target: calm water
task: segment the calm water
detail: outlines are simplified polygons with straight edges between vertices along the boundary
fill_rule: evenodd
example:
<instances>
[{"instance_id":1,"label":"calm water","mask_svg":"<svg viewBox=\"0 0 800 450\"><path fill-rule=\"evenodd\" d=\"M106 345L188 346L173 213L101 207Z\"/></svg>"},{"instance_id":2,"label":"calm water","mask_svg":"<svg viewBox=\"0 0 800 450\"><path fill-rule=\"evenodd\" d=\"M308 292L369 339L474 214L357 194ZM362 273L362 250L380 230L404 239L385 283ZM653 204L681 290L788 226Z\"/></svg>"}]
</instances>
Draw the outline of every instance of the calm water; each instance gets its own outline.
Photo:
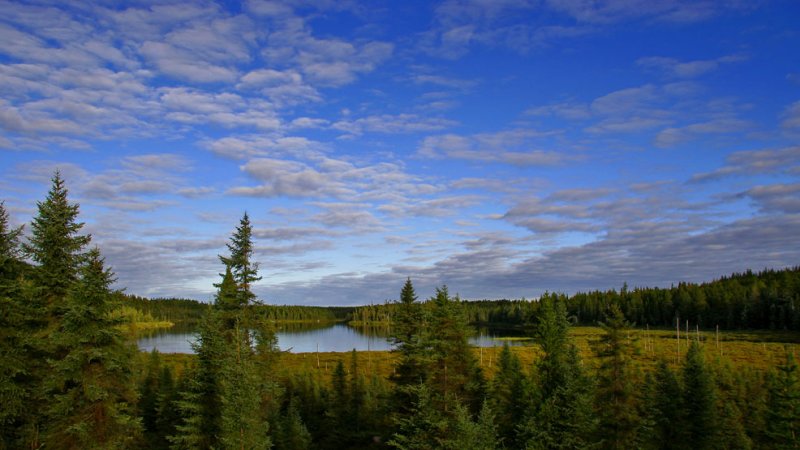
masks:
<instances>
[{"instance_id":1,"label":"calm water","mask_svg":"<svg viewBox=\"0 0 800 450\"><path fill-rule=\"evenodd\" d=\"M277 333L279 348L293 353L316 352L345 352L354 349L360 351L375 350L380 351L392 349L386 337L386 330L370 328L355 328L342 324L336 324L328 326L302 326L280 327ZM139 338L138 346L141 350L148 351L155 349L162 353L193 353L191 345L197 338L197 334L191 330L175 328L156 332L150 335ZM504 342L498 338L508 336L509 333L496 330L481 330L478 334L469 339L472 345L483 347L502 346ZM510 341L509 345L518 345L526 343L525 341Z\"/></svg>"}]
</instances>

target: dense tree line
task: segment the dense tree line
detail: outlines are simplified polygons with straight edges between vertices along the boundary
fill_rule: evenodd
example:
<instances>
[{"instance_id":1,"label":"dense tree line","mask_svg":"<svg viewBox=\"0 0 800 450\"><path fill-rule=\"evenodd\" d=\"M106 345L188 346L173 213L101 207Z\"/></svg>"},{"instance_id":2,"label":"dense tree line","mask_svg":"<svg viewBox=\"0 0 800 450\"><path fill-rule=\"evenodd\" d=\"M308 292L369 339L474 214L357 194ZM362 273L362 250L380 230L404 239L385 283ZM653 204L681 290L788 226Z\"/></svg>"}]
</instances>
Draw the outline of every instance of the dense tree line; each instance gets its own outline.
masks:
<instances>
[{"instance_id":1,"label":"dense tree line","mask_svg":"<svg viewBox=\"0 0 800 450\"><path fill-rule=\"evenodd\" d=\"M128 305L159 320L163 320L175 323L199 323L205 316L212 304L190 299L168 298L156 298L150 299L115 291L114 295L118 297L119 303ZM260 312L266 319L281 322L311 322L340 321L349 320L355 307L310 306L290 305L276 305L256 303L252 307Z\"/></svg>"},{"instance_id":2,"label":"dense tree line","mask_svg":"<svg viewBox=\"0 0 800 450\"><path fill-rule=\"evenodd\" d=\"M800 330L800 266L781 270L746 271L703 284L683 283L667 288L637 288L630 290L625 285L619 290L580 292L570 296L558 293L559 301L566 303L567 312L574 324L595 325L603 320L610 307L618 307L627 320L639 326L674 327L677 320L688 321L701 327L729 329L773 329ZM538 301L504 300L483 300L464 302L464 307L469 323L475 325L499 325L523 327L535 323L540 306ZM352 314L353 320L360 324L374 323L391 324L398 312L397 302L358 307Z\"/></svg>"},{"instance_id":3,"label":"dense tree line","mask_svg":"<svg viewBox=\"0 0 800 450\"><path fill-rule=\"evenodd\" d=\"M741 449L754 448L787 449L800 447L800 367L788 350L784 363L769 372L733 371L724 360L707 357L701 342L693 341L681 364L660 363L655 370L645 371L633 362L637 344L630 336L630 314L620 302L609 302L597 315L605 333L592 347L598 362L595 367L583 362L568 332L573 316L571 299L551 293L540 298L530 316L540 356L527 368L506 345L493 378L483 373L468 343L471 302L462 301L442 285L428 301L419 301L410 278L401 289L399 301L392 305L392 336L397 356L393 375L387 380L370 373L354 350L348 364L339 363L332 372L280 375L273 321L264 314L251 290L260 269L252 259L251 225L246 213L232 234L226 254L219 257L222 271L213 303L202 316L194 361L176 373L156 352L141 355L119 330L113 313L121 298L110 290L114 277L77 219L78 205L69 203L63 181L57 172L47 198L39 204L29 238L23 243L21 229L10 227L5 209L0 207L0 448L95 449L339 449L360 448L429 449L630 449Z\"/></svg>"}]
</instances>

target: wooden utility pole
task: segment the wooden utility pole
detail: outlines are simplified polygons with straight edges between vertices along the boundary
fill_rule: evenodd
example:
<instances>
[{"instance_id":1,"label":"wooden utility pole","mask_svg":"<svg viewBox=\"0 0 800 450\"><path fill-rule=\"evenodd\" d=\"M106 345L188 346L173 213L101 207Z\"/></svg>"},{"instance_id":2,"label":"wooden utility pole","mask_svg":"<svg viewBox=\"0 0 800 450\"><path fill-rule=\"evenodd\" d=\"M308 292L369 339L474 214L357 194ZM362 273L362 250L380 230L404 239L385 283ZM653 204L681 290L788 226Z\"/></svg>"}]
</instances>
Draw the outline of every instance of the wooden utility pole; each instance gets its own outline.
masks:
<instances>
[{"instance_id":1,"label":"wooden utility pole","mask_svg":"<svg viewBox=\"0 0 800 450\"><path fill-rule=\"evenodd\" d=\"M676 363L680 363L680 326L680 322L679 317L676 317L676 332L677 352Z\"/></svg>"}]
</instances>

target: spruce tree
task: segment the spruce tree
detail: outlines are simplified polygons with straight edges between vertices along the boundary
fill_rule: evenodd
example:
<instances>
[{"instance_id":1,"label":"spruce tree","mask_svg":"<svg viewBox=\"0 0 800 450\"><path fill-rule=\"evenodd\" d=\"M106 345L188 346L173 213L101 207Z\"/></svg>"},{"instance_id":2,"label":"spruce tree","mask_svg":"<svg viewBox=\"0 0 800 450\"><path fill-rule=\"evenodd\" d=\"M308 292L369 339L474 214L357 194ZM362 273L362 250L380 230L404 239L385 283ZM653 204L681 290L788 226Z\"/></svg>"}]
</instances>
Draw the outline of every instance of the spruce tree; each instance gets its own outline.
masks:
<instances>
[{"instance_id":1,"label":"spruce tree","mask_svg":"<svg viewBox=\"0 0 800 450\"><path fill-rule=\"evenodd\" d=\"M439 408L435 406L432 400L432 393L426 384L420 384L409 388L415 400L410 414L399 419L397 429L387 444L399 450L428 450L442 447L442 442L450 436L448 419Z\"/></svg>"},{"instance_id":2,"label":"spruce tree","mask_svg":"<svg viewBox=\"0 0 800 450\"><path fill-rule=\"evenodd\" d=\"M446 438L441 441L441 448L451 450L494 450L500 447L497 435L497 428L494 422L494 415L487 403L484 403L478 416L476 421L472 420L470 412L465 406L458 404L454 414L453 423L450 427L452 431Z\"/></svg>"},{"instance_id":3,"label":"spruce tree","mask_svg":"<svg viewBox=\"0 0 800 450\"><path fill-rule=\"evenodd\" d=\"M413 386L426 382L428 377L429 354L427 345L425 312L422 305L418 301L411 279L408 277L400 293L400 301L397 306L396 313L393 318L390 338L394 347L392 351L398 354L397 362L389 379L396 385L392 393L392 402L393 420L398 421L410 414L413 409L414 395Z\"/></svg>"},{"instance_id":4,"label":"spruce tree","mask_svg":"<svg viewBox=\"0 0 800 450\"><path fill-rule=\"evenodd\" d=\"M640 427L639 402L633 380L631 360L636 350L630 336L630 326L618 306L614 303L605 322L601 324L604 333L594 347L596 355L600 361L597 379L596 402L596 410L599 417L598 434L602 441L602 447L609 449L626 449L636 447L638 440L637 432Z\"/></svg>"},{"instance_id":5,"label":"spruce tree","mask_svg":"<svg viewBox=\"0 0 800 450\"><path fill-rule=\"evenodd\" d=\"M685 421L686 426L685 445L691 448L700 450L713 447L713 438L718 431L715 402L716 398L716 387L706 363L702 349L697 341L692 341L685 362L683 372L683 380L684 388L683 392Z\"/></svg>"},{"instance_id":6,"label":"spruce tree","mask_svg":"<svg viewBox=\"0 0 800 450\"><path fill-rule=\"evenodd\" d=\"M138 388L139 392L138 413L141 418L144 435L149 447L153 449L156 445L154 441L157 435L157 429L159 417L159 404L161 361L160 355L155 348L148 356L144 376Z\"/></svg>"},{"instance_id":7,"label":"spruce tree","mask_svg":"<svg viewBox=\"0 0 800 450\"><path fill-rule=\"evenodd\" d=\"M44 444L49 449L107 449L128 448L140 434L140 426L133 409L136 399L132 370L133 349L115 326L120 323L108 315L114 307L111 301L110 286L114 280L112 272L106 268L98 250L94 249L89 252L79 280L70 288L62 323L52 338L57 342L60 359L53 361L45 386L51 400L48 408Z\"/></svg>"},{"instance_id":8,"label":"spruce tree","mask_svg":"<svg viewBox=\"0 0 800 450\"><path fill-rule=\"evenodd\" d=\"M29 374L30 366L25 348L28 337L25 331L26 303L24 293L23 264L20 258L20 245L19 238L22 232L22 227L10 228L8 215L3 202L0 202L0 406L0 448L12 447L17 439L17 433L21 418L25 412L29 394Z\"/></svg>"},{"instance_id":9,"label":"spruce tree","mask_svg":"<svg viewBox=\"0 0 800 450\"><path fill-rule=\"evenodd\" d=\"M767 421L766 435L770 448L781 449L795 449L800 448L800 368L792 353L787 352L786 362L777 367L777 371L771 374L768 381Z\"/></svg>"},{"instance_id":10,"label":"spruce tree","mask_svg":"<svg viewBox=\"0 0 800 450\"><path fill-rule=\"evenodd\" d=\"M408 278L401 291L399 303L392 322L392 330L391 340L395 347L393 351L399 354L399 359L391 379L399 387L417 384L426 380L427 373L425 369L426 364L424 350L424 316L421 304L417 302L417 296L410 278Z\"/></svg>"},{"instance_id":11,"label":"spruce tree","mask_svg":"<svg viewBox=\"0 0 800 450\"><path fill-rule=\"evenodd\" d=\"M667 450L676 447L681 440L681 430L683 426L683 406L682 398L683 394L679 380L674 371L670 369L666 361L660 360L654 374L650 379L651 383L647 404L648 417L652 430L648 439L652 448Z\"/></svg>"},{"instance_id":12,"label":"spruce tree","mask_svg":"<svg viewBox=\"0 0 800 450\"><path fill-rule=\"evenodd\" d=\"M277 425L278 430L276 434L278 438L276 442L275 450L306 450L310 448L311 444L311 436L300 415L297 405L297 399L293 396L289 401L286 410Z\"/></svg>"},{"instance_id":13,"label":"spruce tree","mask_svg":"<svg viewBox=\"0 0 800 450\"><path fill-rule=\"evenodd\" d=\"M262 278L257 275L259 264L251 261L254 250L252 240L252 227L247 213L245 212L230 241L227 245L230 255L226 257L222 256L219 257L223 264L230 269L237 286L238 295L237 299L240 306L245 306L253 302L256 297L252 291L252 284Z\"/></svg>"},{"instance_id":14,"label":"spruce tree","mask_svg":"<svg viewBox=\"0 0 800 450\"><path fill-rule=\"evenodd\" d=\"M222 403L220 382L224 368L228 362L229 344L225 338L218 312L211 309L200 324L198 340L191 345L196 354L197 365L186 375L186 384L177 403L182 419L176 430L176 434L168 438L174 450L199 449L211 449L219 446L219 437L222 426L222 419L221 415Z\"/></svg>"},{"instance_id":15,"label":"spruce tree","mask_svg":"<svg viewBox=\"0 0 800 450\"><path fill-rule=\"evenodd\" d=\"M536 379L533 392L534 400L530 405L527 414L527 421L520 426L520 439L528 449L585 448L590 446L595 424L594 413L592 409L592 386L590 380L583 371L577 349L568 336L569 324L564 303L550 296L544 296L541 300L537 333L544 355L537 364Z\"/></svg>"},{"instance_id":16,"label":"spruce tree","mask_svg":"<svg viewBox=\"0 0 800 450\"><path fill-rule=\"evenodd\" d=\"M62 307L61 303L72 285L77 280L80 267L85 258L84 249L90 242L90 236L79 234L84 224L77 221L79 206L68 201L68 189L57 170L52 179L52 186L44 202L38 202L38 215L32 220L30 241L22 246L23 250L36 264L36 283L53 314L58 315Z\"/></svg>"},{"instance_id":17,"label":"spruce tree","mask_svg":"<svg viewBox=\"0 0 800 450\"><path fill-rule=\"evenodd\" d=\"M526 379L519 358L511 350L506 341L501 352L498 363L498 370L490 384L489 401L490 409L496 413L495 419L498 436L507 448L516 448L520 446L517 440L517 427L523 420L526 408L530 400L526 392Z\"/></svg>"},{"instance_id":18,"label":"spruce tree","mask_svg":"<svg viewBox=\"0 0 800 450\"><path fill-rule=\"evenodd\" d=\"M20 263L20 237L23 230L23 226L13 228L10 226L8 213L5 207L5 203L0 201L0 268L3 268L0 272L5 279L11 271L11 265Z\"/></svg>"},{"instance_id":19,"label":"spruce tree","mask_svg":"<svg viewBox=\"0 0 800 450\"><path fill-rule=\"evenodd\" d=\"M257 450L270 448L272 444L268 436L268 427L264 412L261 407L260 382L256 373L254 361L250 354L252 350L249 344L249 339L244 339L240 336L248 331L241 329L237 323L234 341L235 353L226 358L226 363L220 375L221 420L220 427L220 442L223 448Z\"/></svg>"},{"instance_id":20,"label":"spruce tree","mask_svg":"<svg viewBox=\"0 0 800 450\"><path fill-rule=\"evenodd\" d=\"M483 401L484 379L468 341L470 331L460 299L450 297L446 286L436 289L436 295L430 299L431 304L430 333L427 338L430 354L430 377L428 383L434 395L434 399L446 412L449 404L459 401L469 405L471 411L478 411Z\"/></svg>"}]
</instances>

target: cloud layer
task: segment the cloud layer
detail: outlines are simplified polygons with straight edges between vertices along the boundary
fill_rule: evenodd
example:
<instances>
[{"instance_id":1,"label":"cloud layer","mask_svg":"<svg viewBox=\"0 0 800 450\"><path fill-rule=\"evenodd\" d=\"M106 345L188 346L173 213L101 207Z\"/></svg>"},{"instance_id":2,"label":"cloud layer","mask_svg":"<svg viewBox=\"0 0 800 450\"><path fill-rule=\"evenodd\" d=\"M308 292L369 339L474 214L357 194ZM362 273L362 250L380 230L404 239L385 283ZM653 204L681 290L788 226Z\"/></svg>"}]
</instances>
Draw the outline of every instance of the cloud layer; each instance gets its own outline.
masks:
<instances>
[{"instance_id":1,"label":"cloud layer","mask_svg":"<svg viewBox=\"0 0 800 450\"><path fill-rule=\"evenodd\" d=\"M732 2L608 0L598 1L456 0L398 3L247 1L237 6L203 0L114 3L3 2L0 31L0 193L15 225L29 222L54 170L62 172L90 233L118 274L118 285L135 294L210 299L221 268L217 257L244 210L254 219L256 252L264 276L256 291L268 303L361 304L395 298L405 278L411 276L423 297L443 283L466 298L534 297L546 290L575 290L707 280L734 271L798 265L800 252L793 238L800 233L800 105L792 49L800 46L796 33L779 19L798 13L794 5Z\"/></svg>"}]
</instances>

